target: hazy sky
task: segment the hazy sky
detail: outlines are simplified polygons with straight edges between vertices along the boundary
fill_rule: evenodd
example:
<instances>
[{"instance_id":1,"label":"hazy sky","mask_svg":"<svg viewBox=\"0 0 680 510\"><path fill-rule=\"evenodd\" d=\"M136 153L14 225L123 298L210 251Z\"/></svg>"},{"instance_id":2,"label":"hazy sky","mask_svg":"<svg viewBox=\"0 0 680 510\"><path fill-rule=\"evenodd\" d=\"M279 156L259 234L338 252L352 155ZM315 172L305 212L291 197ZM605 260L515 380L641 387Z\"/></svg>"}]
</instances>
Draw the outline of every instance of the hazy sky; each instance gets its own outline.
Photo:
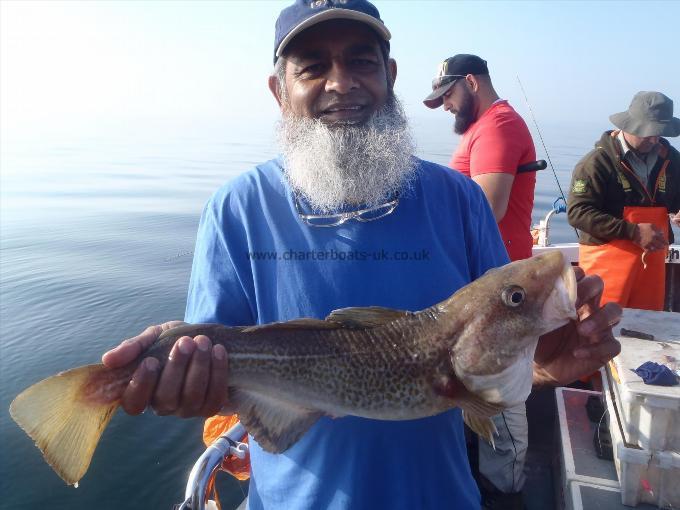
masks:
<instances>
[{"instance_id":1,"label":"hazy sky","mask_svg":"<svg viewBox=\"0 0 680 510\"><path fill-rule=\"evenodd\" d=\"M105 129L171 127L186 130L215 122L230 125L269 125L277 114L276 105L265 84L272 65L274 23L279 11L290 1L145 1L1 1L0 117L3 136L95 132ZM375 0L383 19L393 35L392 52L399 66L396 89L412 117L441 120L447 113L428 110L420 103L441 60L456 53L475 53L486 59L499 94L526 110L517 79L519 74L538 120L547 124L600 123L607 128L607 115L626 109L633 94L640 90L660 90L676 101L676 117L680 112L680 51L677 36L680 2L511 2L487 2Z\"/></svg>"}]
</instances>

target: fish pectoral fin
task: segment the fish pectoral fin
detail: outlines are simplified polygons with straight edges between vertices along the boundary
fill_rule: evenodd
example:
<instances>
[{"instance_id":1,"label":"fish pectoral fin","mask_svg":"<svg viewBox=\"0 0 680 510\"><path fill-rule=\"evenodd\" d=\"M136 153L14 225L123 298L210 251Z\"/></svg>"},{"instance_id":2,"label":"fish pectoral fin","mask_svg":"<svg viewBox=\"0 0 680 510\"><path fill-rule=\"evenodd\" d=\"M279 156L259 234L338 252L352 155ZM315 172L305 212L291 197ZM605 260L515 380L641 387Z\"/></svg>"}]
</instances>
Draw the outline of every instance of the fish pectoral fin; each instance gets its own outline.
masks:
<instances>
[{"instance_id":1,"label":"fish pectoral fin","mask_svg":"<svg viewBox=\"0 0 680 510\"><path fill-rule=\"evenodd\" d=\"M360 328L373 328L413 314L413 312L406 311L376 306L369 307L351 307L334 310L327 316L325 320L342 324L344 327L357 329Z\"/></svg>"},{"instance_id":2,"label":"fish pectoral fin","mask_svg":"<svg viewBox=\"0 0 680 510\"><path fill-rule=\"evenodd\" d=\"M265 331L287 329L298 329L319 330L338 329L342 327L342 325L322 320L310 318L302 318L288 321L245 327L241 332L246 333L261 332Z\"/></svg>"},{"instance_id":3,"label":"fish pectoral fin","mask_svg":"<svg viewBox=\"0 0 680 510\"><path fill-rule=\"evenodd\" d=\"M303 408L294 404L276 399L254 391L235 388L230 391L230 408L234 409L248 432L260 445L264 450L273 453L281 453L297 442L308 429L324 414L320 411Z\"/></svg>"},{"instance_id":4,"label":"fish pectoral fin","mask_svg":"<svg viewBox=\"0 0 680 510\"><path fill-rule=\"evenodd\" d=\"M489 417L483 417L467 411L463 408L463 418L466 425L482 438L488 441L495 450L495 446L494 435L498 435L498 431L493 420Z\"/></svg>"},{"instance_id":5,"label":"fish pectoral fin","mask_svg":"<svg viewBox=\"0 0 680 510\"><path fill-rule=\"evenodd\" d=\"M466 424L477 434L482 438L486 440L495 448L493 436L498 433L495 425L491 417L501 413L505 408L500 405L487 402L480 397L466 390L456 399L458 404L463 410L463 417Z\"/></svg>"},{"instance_id":6,"label":"fish pectoral fin","mask_svg":"<svg viewBox=\"0 0 680 510\"><path fill-rule=\"evenodd\" d=\"M10 407L11 418L35 441L36 445L42 452L45 459L60 477L68 484L74 484L80 480L87 470L101 435L119 404L118 399L113 400L88 398L92 377L108 371L103 365L89 365L66 371L36 383L25 390L15 398Z\"/></svg>"}]
</instances>

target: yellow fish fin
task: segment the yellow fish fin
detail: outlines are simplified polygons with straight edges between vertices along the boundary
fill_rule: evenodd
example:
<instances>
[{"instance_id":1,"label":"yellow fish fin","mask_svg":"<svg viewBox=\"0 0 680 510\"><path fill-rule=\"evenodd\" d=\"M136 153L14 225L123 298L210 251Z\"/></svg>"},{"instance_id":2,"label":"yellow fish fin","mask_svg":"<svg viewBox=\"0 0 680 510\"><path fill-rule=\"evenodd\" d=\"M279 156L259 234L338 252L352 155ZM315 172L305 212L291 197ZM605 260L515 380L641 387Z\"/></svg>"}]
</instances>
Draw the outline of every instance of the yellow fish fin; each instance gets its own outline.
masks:
<instances>
[{"instance_id":1,"label":"yellow fish fin","mask_svg":"<svg viewBox=\"0 0 680 510\"><path fill-rule=\"evenodd\" d=\"M10 414L17 423L34 441L48 463L67 484L76 484L88 469L93 454L102 433L119 404L119 400L105 397L105 390L96 393L90 383L92 376L109 371L102 365L88 365L64 372L48 378L37 383L25 390L15 398L10 407Z\"/></svg>"},{"instance_id":2,"label":"yellow fish fin","mask_svg":"<svg viewBox=\"0 0 680 510\"><path fill-rule=\"evenodd\" d=\"M505 408L501 405L488 402L468 390L464 390L457 398L457 403L463 410L463 418L468 427L481 437L486 440L495 448L494 440L493 436L498 434L497 429L491 417L501 413Z\"/></svg>"},{"instance_id":3,"label":"yellow fish fin","mask_svg":"<svg viewBox=\"0 0 680 510\"><path fill-rule=\"evenodd\" d=\"M493 420L489 417L483 417L467 411L463 410L463 418L466 425L483 439L487 440L492 446L495 449L494 435L499 434Z\"/></svg>"}]
</instances>

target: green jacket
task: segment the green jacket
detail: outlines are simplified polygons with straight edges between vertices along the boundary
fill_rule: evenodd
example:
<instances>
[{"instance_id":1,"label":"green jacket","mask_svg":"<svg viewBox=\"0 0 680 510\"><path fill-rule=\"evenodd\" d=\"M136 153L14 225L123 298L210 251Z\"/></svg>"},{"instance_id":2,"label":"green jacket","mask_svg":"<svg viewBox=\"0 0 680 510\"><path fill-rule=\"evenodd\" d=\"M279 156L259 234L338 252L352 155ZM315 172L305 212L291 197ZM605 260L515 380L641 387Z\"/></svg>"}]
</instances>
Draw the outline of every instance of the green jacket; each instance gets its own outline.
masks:
<instances>
[{"instance_id":1,"label":"green jacket","mask_svg":"<svg viewBox=\"0 0 680 510\"><path fill-rule=\"evenodd\" d=\"M617 131L606 131L595 145L595 149L582 158L574 170L568 199L568 220L571 225L581 231L579 243L589 245L600 245L615 239L633 240L635 225L622 219L624 206L664 206L671 212L676 213L680 208L680 153L664 139L659 139L662 146L657 163L650 176L649 194L629 166L622 162L623 151L616 137ZM665 166L665 178L658 179L661 169ZM673 233L669 224L670 241L673 242Z\"/></svg>"}]
</instances>

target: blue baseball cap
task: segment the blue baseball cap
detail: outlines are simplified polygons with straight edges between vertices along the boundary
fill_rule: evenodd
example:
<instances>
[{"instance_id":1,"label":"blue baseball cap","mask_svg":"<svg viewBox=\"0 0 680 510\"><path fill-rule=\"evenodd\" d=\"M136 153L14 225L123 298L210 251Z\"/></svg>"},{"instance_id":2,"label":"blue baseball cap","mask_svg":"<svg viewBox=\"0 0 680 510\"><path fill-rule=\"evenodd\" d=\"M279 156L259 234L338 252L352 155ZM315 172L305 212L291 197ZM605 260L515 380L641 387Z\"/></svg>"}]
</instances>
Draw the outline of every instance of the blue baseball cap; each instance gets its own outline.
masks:
<instances>
[{"instance_id":1,"label":"blue baseball cap","mask_svg":"<svg viewBox=\"0 0 680 510\"><path fill-rule=\"evenodd\" d=\"M275 45L274 64L281 55L288 44L301 32L321 22L333 19L345 19L363 22L371 28L386 42L390 41L391 35L381 19L378 9L372 4L365 0L296 0L294 4L282 10L276 22L275 35Z\"/></svg>"}]
</instances>

